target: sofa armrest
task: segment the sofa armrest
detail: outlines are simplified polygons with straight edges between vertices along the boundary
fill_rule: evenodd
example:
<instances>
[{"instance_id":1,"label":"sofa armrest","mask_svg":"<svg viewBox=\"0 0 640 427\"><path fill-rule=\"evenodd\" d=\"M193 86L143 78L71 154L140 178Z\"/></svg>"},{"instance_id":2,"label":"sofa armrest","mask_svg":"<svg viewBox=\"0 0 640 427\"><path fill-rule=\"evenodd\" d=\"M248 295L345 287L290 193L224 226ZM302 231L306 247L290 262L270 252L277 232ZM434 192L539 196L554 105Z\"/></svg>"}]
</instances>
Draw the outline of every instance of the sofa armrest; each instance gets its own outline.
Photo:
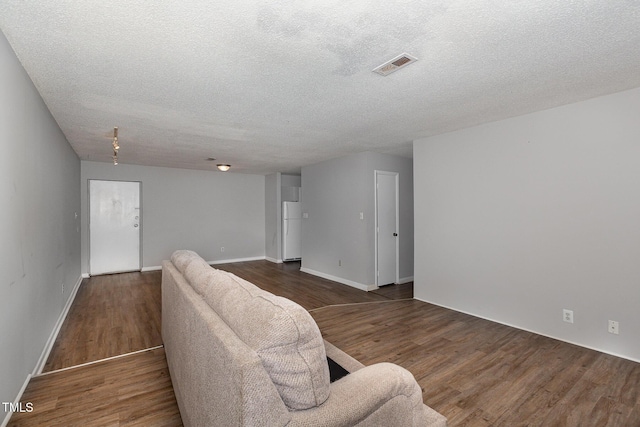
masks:
<instances>
[{"instance_id":1,"label":"sofa armrest","mask_svg":"<svg viewBox=\"0 0 640 427\"><path fill-rule=\"evenodd\" d=\"M330 396L321 406L301 411L291 412L292 419L289 426L379 426L383 425L404 426L433 426L442 427L446 426L446 418L423 404L421 389L410 372L400 366L389 363L379 363L358 370L331 384Z\"/></svg>"},{"instance_id":2,"label":"sofa armrest","mask_svg":"<svg viewBox=\"0 0 640 427\"><path fill-rule=\"evenodd\" d=\"M324 342L326 356L330 358L343 368L350 373L352 373L365 367L364 365L326 340Z\"/></svg>"}]
</instances>

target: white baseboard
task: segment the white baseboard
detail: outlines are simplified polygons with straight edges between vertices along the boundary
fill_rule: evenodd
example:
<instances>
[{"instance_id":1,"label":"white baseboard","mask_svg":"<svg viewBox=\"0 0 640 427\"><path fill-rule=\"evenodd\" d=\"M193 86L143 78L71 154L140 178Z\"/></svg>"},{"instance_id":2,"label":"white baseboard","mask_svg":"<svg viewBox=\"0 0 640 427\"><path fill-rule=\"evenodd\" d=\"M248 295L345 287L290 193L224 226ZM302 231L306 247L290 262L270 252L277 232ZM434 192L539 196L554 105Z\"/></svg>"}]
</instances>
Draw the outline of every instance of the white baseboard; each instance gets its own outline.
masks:
<instances>
[{"instance_id":1,"label":"white baseboard","mask_svg":"<svg viewBox=\"0 0 640 427\"><path fill-rule=\"evenodd\" d=\"M620 354L603 349L568 340L551 335L542 333L535 330L529 329L515 325L506 322L498 321L494 319L464 311L444 305L414 297L414 299L430 304L478 318L524 331L559 341L585 348L606 354L635 362L640 364L640 360L629 356Z\"/></svg>"},{"instance_id":2,"label":"white baseboard","mask_svg":"<svg viewBox=\"0 0 640 427\"><path fill-rule=\"evenodd\" d=\"M85 275L83 273L78 279L72 290L46 343L35 367L32 373L28 375L25 381L13 403L16 405L20 402L22 396L32 377L41 373L47 360L63 324L76 297L78 290ZM13 413L12 411L8 411L0 427L6 427Z\"/></svg>"},{"instance_id":3,"label":"white baseboard","mask_svg":"<svg viewBox=\"0 0 640 427\"><path fill-rule=\"evenodd\" d=\"M408 276L410 277L400 278L397 284L403 284L411 282L415 281L414 280L414 276Z\"/></svg>"},{"instance_id":4,"label":"white baseboard","mask_svg":"<svg viewBox=\"0 0 640 427\"><path fill-rule=\"evenodd\" d=\"M82 275L78 279L72 290L58 319L55 325L36 365L32 374L33 376L41 373L47 360L63 324L74 301L79 288L83 279Z\"/></svg>"},{"instance_id":5,"label":"white baseboard","mask_svg":"<svg viewBox=\"0 0 640 427\"><path fill-rule=\"evenodd\" d=\"M263 260L267 259L263 256L258 257L252 257L244 258L230 259L210 261L205 261L210 265L224 264L231 263L251 261ZM157 271L163 268L160 266L148 266L141 268L141 272Z\"/></svg>"},{"instance_id":6,"label":"white baseboard","mask_svg":"<svg viewBox=\"0 0 640 427\"><path fill-rule=\"evenodd\" d=\"M29 383L33 375L29 374L26 379L13 403L17 406L19 403L25 390ZM6 412L5 417L1 424L0 423L0 427L6 427L8 424L13 413L14 412L10 410Z\"/></svg>"},{"instance_id":7,"label":"white baseboard","mask_svg":"<svg viewBox=\"0 0 640 427\"><path fill-rule=\"evenodd\" d=\"M259 257L240 258L234 259L219 260L213 261L207 261L208 264L212 265L223 264L241 262L254 261L261 260L265 260L266 258L265 256L261 256Z\"/></svg>"},{"instance_id":8,"label":"white baseboard","mask_svg":"<svg viewBox=\"0 0 640 427\"><path fill-rule=\"evenodd\" d=\"M334 276L306 268L301 268L300 271L323 278L330 280L350 286L364 291L371 291L379 288L375 285L367 285L346 279Z\"/></svg>"},{"instance_id":9,"label":"white baseboard","mask_svg":"<svg viewBox=\"0 0 640 427\"><path fill-rule=\"evenodd\" d=\"M284 262L280 259L277 259L269 257L265 257L266 260L272 262L272 263L276 263L279 264Z\"/></svg>"}]
</instances>

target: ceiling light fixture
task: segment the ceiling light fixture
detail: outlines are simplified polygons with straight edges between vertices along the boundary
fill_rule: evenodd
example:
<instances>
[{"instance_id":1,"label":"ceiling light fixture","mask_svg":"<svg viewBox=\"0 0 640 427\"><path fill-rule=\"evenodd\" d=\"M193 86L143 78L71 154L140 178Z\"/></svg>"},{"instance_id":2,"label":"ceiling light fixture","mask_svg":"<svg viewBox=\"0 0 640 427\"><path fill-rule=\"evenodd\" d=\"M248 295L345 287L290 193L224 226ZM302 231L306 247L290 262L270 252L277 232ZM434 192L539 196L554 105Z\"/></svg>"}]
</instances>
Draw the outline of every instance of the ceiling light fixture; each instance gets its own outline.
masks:
<instances>
[{"instance_id":1,"label":"ceiling light fixture","mask_svg":"<svg viewBox=\"0 0 640 427\"><path fill-rule=\"evenodd\" d=\"M217 164L217 167L220 171L225 172L229 170L231 166L227 164Z\"/></svg>"},{"instance_id":2,"label":"ceiling light fixture","mask_svg":"<svg viewBox=\"0 0 640 427\"><path fill-rule=\"evenodd\" d=\"M113 151L113 157L112 155L114 165L118 165L118 152L120 148L118 140L118 127L114 127L114 134L112 143Z\"/></svg>"}]
</instances>

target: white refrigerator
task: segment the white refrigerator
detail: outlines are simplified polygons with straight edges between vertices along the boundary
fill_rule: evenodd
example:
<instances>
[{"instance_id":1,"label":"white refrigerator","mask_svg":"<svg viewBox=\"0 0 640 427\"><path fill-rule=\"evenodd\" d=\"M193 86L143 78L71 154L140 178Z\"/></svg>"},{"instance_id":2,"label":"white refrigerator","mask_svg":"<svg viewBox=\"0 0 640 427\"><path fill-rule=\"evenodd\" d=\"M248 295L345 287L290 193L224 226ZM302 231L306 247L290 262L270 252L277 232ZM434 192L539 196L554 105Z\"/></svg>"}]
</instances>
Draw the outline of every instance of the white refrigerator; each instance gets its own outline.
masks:
<instances>
[{"instance_id":1,"label":"white refrigerator","mask_svg":"<svg viewBox=\"0 0 640 427\"><path fill-rule=\"evenodd\" d=\"M301 260L301 226L302 216L300 202L283 202L282 216L283 220L282 231L282 255L283 261Z\"/></svg>"}]
</instances>

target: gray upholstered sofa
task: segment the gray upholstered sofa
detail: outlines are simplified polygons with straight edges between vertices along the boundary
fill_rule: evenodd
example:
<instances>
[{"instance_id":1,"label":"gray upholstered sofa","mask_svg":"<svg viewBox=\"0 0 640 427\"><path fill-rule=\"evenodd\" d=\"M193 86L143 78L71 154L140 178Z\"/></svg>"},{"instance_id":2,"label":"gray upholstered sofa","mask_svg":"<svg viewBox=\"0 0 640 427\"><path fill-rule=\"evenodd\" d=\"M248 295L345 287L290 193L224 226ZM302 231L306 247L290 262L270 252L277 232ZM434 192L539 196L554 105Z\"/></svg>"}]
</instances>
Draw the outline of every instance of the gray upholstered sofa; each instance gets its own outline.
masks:
<instances>
[{"instance_id":1,"label":"gray upholstered sofa","mask_svg":"<svg viewBox=\"0 0 640 427\"><path fill-rule=\"evenodd\" d=\"M322 339L320 331L309 313L296 303L269 293L230 273L214 269L192 251L177 251L162 266L162 333L169 370L183 422L187 426L446 426L446 419L423 404L421 390L410 372L394 364L382 363L366 367ZM330 382L326 354L352 373L334 382Z\"/></svg>"}]
</instances>

